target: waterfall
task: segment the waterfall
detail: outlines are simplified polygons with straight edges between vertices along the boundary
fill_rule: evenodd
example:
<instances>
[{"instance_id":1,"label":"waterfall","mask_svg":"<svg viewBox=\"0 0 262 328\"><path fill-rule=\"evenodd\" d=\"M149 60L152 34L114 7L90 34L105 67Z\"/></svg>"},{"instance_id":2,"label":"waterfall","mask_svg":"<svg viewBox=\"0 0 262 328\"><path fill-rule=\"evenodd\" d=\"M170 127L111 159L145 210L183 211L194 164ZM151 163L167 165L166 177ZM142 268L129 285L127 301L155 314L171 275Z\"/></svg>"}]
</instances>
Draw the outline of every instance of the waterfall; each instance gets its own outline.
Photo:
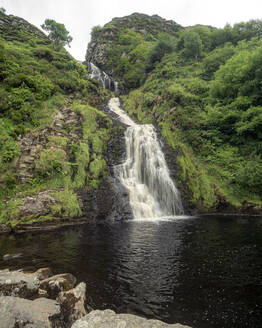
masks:
<instances>
[{"instance_id":1,"label":"waterfall","mask_svg":"<svg viewBox=\"0 0 262 328\"><path fill-rule=\"evenodd\" d=\"M89 77L98 81L101 83L102 83L103 87L110 90L115 92L117 95L119 92L118 82L116 81L105 72L103 71L91 62L89 62L88 67L88 75Z\"/></svg>"},{"instance_id":2,"label":"waterfall","mask_svg":"<svg viewBox=\"0 0 262 328\"><path fill-rule=\"evenodd\" d=\"M112 98L109 102L109 109L116 114L121 122L128 126L125 132L126 154L126 159L124 163L115 167L115 174L126 188L129 192L130 203L133 213L134 219L155 218L179 215L183 215L183 207L181 201L179 192L171 178L169 172L164 156L157 138L157 135L153 125L140 125L135 123L120 107L120 103L118 98Z\"/></svg>"}]
</instances>

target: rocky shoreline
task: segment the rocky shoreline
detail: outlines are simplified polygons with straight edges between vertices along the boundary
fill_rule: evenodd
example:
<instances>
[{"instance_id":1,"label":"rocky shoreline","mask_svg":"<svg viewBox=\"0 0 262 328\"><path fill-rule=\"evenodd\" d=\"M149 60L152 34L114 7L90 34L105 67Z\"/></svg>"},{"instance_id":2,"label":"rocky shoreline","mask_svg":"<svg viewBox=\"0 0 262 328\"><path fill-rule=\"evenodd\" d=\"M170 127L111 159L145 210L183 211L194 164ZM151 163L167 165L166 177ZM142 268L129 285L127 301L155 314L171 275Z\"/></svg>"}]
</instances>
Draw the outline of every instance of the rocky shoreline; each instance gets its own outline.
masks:
<instances>
[{"instance_id":1,"label":"rocky shoreline","mask_svg":"<svg viewBox=\"0 0 262 328\"><path fill-rule=\"evenodd\" d=\"M0 320L2 328L97 328L160 328L164 327L177 328L188 328L190 327L178 324L167 324L157 320L150 320L129 314L117 314L111 310L93 310L86 302L86 285L83 281L78 284L76 279L73 275L69 273L53 275L49 268L42 268L32 273L23 272L22 270L10 271L8 269L0 270ZM12 256L10 253L6 255Z\"/></svg>"}]
</instances>

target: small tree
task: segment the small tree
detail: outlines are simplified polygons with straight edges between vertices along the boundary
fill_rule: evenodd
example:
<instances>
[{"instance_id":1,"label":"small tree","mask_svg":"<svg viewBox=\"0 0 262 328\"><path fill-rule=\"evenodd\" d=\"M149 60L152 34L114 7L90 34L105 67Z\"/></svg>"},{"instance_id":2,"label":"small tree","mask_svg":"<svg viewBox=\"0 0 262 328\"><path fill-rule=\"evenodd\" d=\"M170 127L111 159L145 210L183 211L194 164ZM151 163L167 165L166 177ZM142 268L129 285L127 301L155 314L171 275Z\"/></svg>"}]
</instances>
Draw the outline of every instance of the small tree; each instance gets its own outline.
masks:
<instances>
[{"instance_id":1,"label":"small tree","mask_svg":"<svg viewBox=\"0 0 262 328\"><path fill-rule=\"evenodd\" d=\"M6 13L6 9L2 7L0 9L1 14L2 13Z\"/></svg>"},{"instance_id":2,"label":"small tree","mask_svg":"<svg viewBox=\"0 0 262 328\"><path fill-rule=\"evenodd\" d=\"M196 60L199 60L202 48L202 42L200 37L198 33L189 31L189 32L186 33L184 40L184 52L186 56L191 57L195 57Z\"/></svg>"},{"instance_id":3,"label":"small tree","mask_svg":"<svg viewBox=\"0 0 262 328\"><path fill-rule=\"evenodd\" d=\"M146 70L149 72L155 67L158 62L160 62L165 55L172 52L174 50L175 46L175 39L168 35L169 34L162 33L160 34L159 34L157 42L153 45L146 58L147 64Z\"/></svg>"},{"instance_id":4,"label":"small tree","mask_svg":"<svg viewBox=\"0 0 262 328\"><path fill-rule=\"evenodd\" d=\"M58 23L54 20L50 19L46 19L44 23L44 24L41 25L41 28L49 32L48 36L50 40L54 42L54 47L56 50L60 50L63 46L68 45L70 48L70 44L73 38L71 37L63 24Z\"/></svg>"}]
</instances>

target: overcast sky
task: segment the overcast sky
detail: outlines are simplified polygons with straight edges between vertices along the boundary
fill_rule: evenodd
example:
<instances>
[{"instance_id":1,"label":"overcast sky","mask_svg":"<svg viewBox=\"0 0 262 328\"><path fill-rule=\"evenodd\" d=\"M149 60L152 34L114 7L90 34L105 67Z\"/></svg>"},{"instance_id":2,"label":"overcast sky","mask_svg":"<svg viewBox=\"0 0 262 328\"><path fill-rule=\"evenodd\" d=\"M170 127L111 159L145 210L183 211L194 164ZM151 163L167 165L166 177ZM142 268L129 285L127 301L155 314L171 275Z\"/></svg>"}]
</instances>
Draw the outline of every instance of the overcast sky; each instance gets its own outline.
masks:
<instances>
[{"instance_id":1,"label":"overcast sky","mask_svg":"<svg viewBox=\"0 0 262 328\"><path fill-rule=\"evenodd\" d=\"M151 15L156 14L166 19L171 19L184 26L199 24L211 25L218 27L222 27L227 23L233 24L238 22L261 18L262 12L262 0L133 0L129 1L121 0L0 0L0 7L4 7L7 13L22 17L38 27L43 23L46 18L54 19L58 22L64 24L73 38L69 51L77 60L84 60L87 45L90 40L90 32L92 27L96 25L103 25L115 17L119 17L128 15L134 12L138 12Z\"/></svg>"}]
</instances>

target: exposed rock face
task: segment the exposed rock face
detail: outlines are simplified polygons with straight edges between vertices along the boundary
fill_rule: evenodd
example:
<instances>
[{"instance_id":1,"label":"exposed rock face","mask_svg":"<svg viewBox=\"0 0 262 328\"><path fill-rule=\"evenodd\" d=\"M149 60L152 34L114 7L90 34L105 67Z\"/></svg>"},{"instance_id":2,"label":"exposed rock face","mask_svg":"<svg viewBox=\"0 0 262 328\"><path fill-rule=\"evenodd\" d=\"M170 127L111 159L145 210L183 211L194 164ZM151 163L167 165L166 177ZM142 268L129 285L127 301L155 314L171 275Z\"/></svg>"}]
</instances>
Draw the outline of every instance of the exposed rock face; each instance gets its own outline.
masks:
<instances>
[{"instance_id":1,"label":"exposed rock face","mask_svg":"<svg viewBox=\"0 0 262 328\"><path fill-rule=\"evenodd\" d=\"M41 192L34 197L28 197L21 199L22 203L22 205L18 207L19 211L20 211L19 215L23 217L23 216L40 215L48 214L49 212L49 206L54 204L58 202L48 193L55 192L55 191L50 190L52 191L46 190L48 191Z\"/></svg>"},{"instance_id":2,"label":"exposed rock face","mask_svg":"<svg viewBox=\"0 0 262 328\"><path fill-rule=\"evenodd\" d=\"M21 155L17 164L17 172L19 176L20 181L23 183L33 176L32 171L32 167L34 167L35 163L39 156L41 150L48 148L49 137L63 137L68 138L74 142L77 142L82 135L81 122L81 117L73 110L68 107L70 106L63 106L57 110L53 123L50 127L40 130L38 134L28 134L19 141ZM74 123L78 128L71 132L71 128Z\"/></svg>"},{"instance_id":3,"label":"exposed rock face","mask_svg":"<svg viewBox=\"0 0 262 328\"><path fill-rule=\"evenodd\" d=\"M46 297L53 299L57 299L56 298L61 291L67 291L71 289L75 286L76 280L76 279L72 274L68 273L64 274L61 274L50 277L41 281L39 285L39 288L47 292Z\"/></svg>"},{"instance_id":4,"label":"exposed rock face","mask_svg":"<svg viewBox=\"0 0 262 328\"><path fill-rule=\"evenodd\" d=\"M97 310L91 312L82 318L78 320L73 324L72 328L166 328L191 328L180 324L167 324L162 322L158 320L148 320L144 318L137 316L129 314L117 314L111 310L105 310L103 311Z\"/></svg>"},{"instance_id":5,"label":"exposed rock face","mask_svg":"<svg viewBox=\"0 0 262 328\"><path fill-rule=\"evenodd\" d=\"M40 298L33 301L17 297L7 296L0 296L0 320L2 328L47 328L64 327L62 317L60 306L56 301L44 298Z\"/></svg>"},{"instance_id":6,"label":"exposed rock face","mask_svg":"<svg viewBox=\"0 0 262 328\"><path fill-rule=\"evenodd\" d=\"M65 292L62 292L58 295L57 300L61 306L63 316L64 320L67 324L70 327L77 319L82 317L86 315L87 313L86 308L85 310L86 288L86 284L82 282L73 289L70 290ZM91 310L91 307L90 309L87 310Z\"/></svg>"}]
</instances>

